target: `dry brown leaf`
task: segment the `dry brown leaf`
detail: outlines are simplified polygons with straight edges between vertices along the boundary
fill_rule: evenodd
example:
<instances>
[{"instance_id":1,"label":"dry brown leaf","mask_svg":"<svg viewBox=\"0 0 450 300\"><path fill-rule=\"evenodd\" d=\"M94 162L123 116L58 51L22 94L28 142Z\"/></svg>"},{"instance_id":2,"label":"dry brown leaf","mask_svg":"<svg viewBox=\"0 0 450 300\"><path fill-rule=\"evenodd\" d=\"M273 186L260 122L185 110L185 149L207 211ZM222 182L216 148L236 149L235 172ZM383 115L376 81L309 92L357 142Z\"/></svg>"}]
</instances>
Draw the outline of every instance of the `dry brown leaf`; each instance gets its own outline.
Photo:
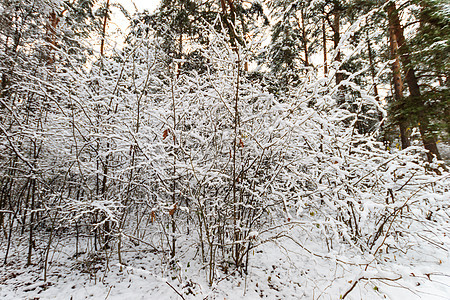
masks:
<instances>
[{"instance_id":1,"label":"dry brown leaf","mask_svg":"<svg viewBox=\"0 0 450 300\"><path fill-rule=\"evenodd\" d=\"M241 138L239 141L239 145L242 147L244 147L244 144Z\"/></svg>"},{"instance_id":2,"label":"dry brown leaf","mask_svg":"<svg viewBox=\"0 0 450 300\"><path fill-rule=\"evenodd\" d=\"M169 215L172 216L175 212L177 207L177 203L175 203L173 208L169 211Z\"/></svg>"}]
</instances>

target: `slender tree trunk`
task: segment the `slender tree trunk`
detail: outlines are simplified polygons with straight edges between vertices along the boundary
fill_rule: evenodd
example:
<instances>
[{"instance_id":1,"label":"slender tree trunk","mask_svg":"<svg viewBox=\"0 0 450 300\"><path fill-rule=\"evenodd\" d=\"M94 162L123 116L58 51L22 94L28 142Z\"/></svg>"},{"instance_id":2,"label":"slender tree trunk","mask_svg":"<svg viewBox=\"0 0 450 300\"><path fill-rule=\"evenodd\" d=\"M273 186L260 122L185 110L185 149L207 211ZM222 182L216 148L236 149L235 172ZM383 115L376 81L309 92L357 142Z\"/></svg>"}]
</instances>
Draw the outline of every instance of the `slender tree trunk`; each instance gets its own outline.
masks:
<instances>
[{"instance_id":1,"label":"slender tree trunk","mask_svg":"<svg viewBox=\"0 0 450 300\"><path fill-rule=\"evenodd\" d=\"M390 26L389 27L390 46L391 58L395 59L392 65L393 78L394 90L394 98L396 102L403 100L403 82L401 76L401 70L399 57L398 50L398 46L396 37L395 32L393 28L392 22L389 22ZM400 130L400 136L402 149L405 149L410 146L410 141L408 127L408 123L404 116L401 116L398 122Z\"/></svg>"},{"instance_id":2,"label":"slender tree trunk","mask_svg":"<svg viewBox=\"0 0 450 300\"><path fill-rule=\"evenodd\" d=\"M236 35L236 8L233 2L233 0L221 0L222 16L222 20L228 29L230 38L230 43L233 48L237 51L237 43L243 45L244 42L243 42L241 38ZM228 13L227 4L229 8L229 13Z\"/></svg>"},{"instance_id":3,"label":"slender tree trunk","mask_svg":"<svg viewBox=\"0 0 450 300\"><path fill-rule=\"evenodd\" d=\"M105 158L105 162L102 165L102 183L101 194L103 199L106 200L107 198L108 182L107 178L108 174L108 169L111 157L109 153L111 146L110 142L108 140L106 144L106 149L108 153ZM108 13L110 5L110 0L107 0L106 3L103 21L102 28L102 33L101 31L102 36L100 48L100 53L102 59L105 53L104 52L104 48L106 36L106 32L108 19ZM105 235L104 240L105 241L104 246L105 250L110 247L109 243L112 237L112 224L110 220L106 220L104 224ZM110 108L108 108L108 115L110 111Z\"/></svg>"},{"instance_id":4,"label":"slender tree trunk","mask_svg":"<svg viewBox=\"0 0 450 300\"><path fill-rule=\"evenodd\" d=\"M240 255L241 251L239 242L240 238L240 228L239 224L240 222L238 205L237 184L238 178L237 165L238 129L240 125L239 118L239 109L238 105L239 101L240 60L238 51L237 69L236 92L234 102L234 125L233 123L234 134L232 156L232 176L233 180L232 185L232 195L233 199L232 203L233 209L233 220L234 242L234 261L237 268L241 267L240 266Z\"/></svg>"},{"instance_id":5,"label":"slender tree trunk","mask_svg":"<svg viewBox=\"0 0 450 300\"><path fill-rule=\"evenodd\" d=\"M104 48L106 33L107 23L108 17L108 13L110 1L111 0L107 0L105 9L105 13L102 26L102 31L101 33L102 35L100 49L100 54L102 58L104 55Z\"/></svg>"},{"instance_id":6,"label":"slender tree trunk","mask_svg":"<svg viewBox=\"0 0 450 300\"><path fill-rule=\"evenodd\" d=\"M60 20L56 12L52 11L49 16L49 19L46 28L46 39L49 44L50 44L48 47L49 51L48 62L49 66L55 62L55 58L54 54L51 54L51 51L57 46L56 33L56 28Z\"/></svg>"},{"instance_id":7,"label":"slender tree trunk","mask_svg":"<svg viewBox=\"0 0 450 300\"><path fill-rule=\"evenodd\" d=\"M370 67L373 84L375 98L378 102L380 99L378 89L376 82L375 66L373 60L373 54L371 48L371 43L369 37L367 37L368 56L369 60Z\"/></svg>"},{"instance_id":8,"label":"slender tree trunk","mask_svg":"<svg viewBox=\"0 0 450 300\"><path fill-rule=\"evenodd\" d=\"M303 42L304 49L304 53L305 59L304 57L305 62L305 66L308 67L309 65L309 56L307 40L307 35L305 25L305 14L303 6L301 9L301 26Z\"/></svg>"},{"instance_id":9,"label":"slender tree trunk","mask_svg":"<svg viewBox=\"0 0 450 300\"><path fill-rule=\"evenodd\" d=\"M35 184L36 182L34 178L32 178L30 183L31 187L30 186L31 192L31 205L30 209L31 213L30 212L29 227L29 236L28 249L27 262L27 266L31 265L32 261L32 252L34 245L34 236L33 238L34 230L34 221L35 211L34 213L35 205L35 192L36 194Z\"/></svg>"},{"instance_id":10,"label":"slender tree trunk","mask_svg":"<svg viewBox=\"0 0 450 300\"><path fill-rule=\"evenodd\" d=\"M326 37L326 30L325 21L325 17L323 17L322 22L322 35L323 51L324 69L324 75L325 77L328 73L327 55Z\"/></svg>"},{"instance_id":11,"label":"slender tree trunk","mask_svg":"<svg viewBox=\"0 0 450 300\"><path fill-rule=\"evenodd\" d=\"M179 62L177 64L177 79L178 79L181 73L181 69L182 65L181 61L182 57L183 45L183 34L184 33L180 32L179 39L179 46L178 55Z\"/></svg>"},{"instance_id":12,"label":"slender tree trunk","mask_svg":"<svg viewBox=\"0 0 450 300\"><path fill-rule=\"evenodd\" d=\"M175 81L175 77L172 81L171 89L172 103L172 114L173 122L172 126L173 150L173 154L172 177L173 177L172 184L172 207L169 213L171 225L171 231L172 229L171 236L171 258L173 259L176 254L176 222L175 215L177 207L177 194L176 196L177 181L176 177L177 173L177 142L176 131L177 125L176 118L177 120L175 91L174 87ZM181 52L178 54L181 55Z\"/></svg>"},{"instance_id":13,"label":"slender tree trunk","mask_svg":"<svg viewBox=\"0 0 450 300\"><path fill-rule=\"evenodd\" d=\"M107 180L108 172L108 167L110 160L110 154L107 154L103 167L102 182L102 186L101 193L102 197L106 202L107 198L108 182ZM112 233L112 225L111 220L107 219L104 224L105 236L105 241L104 245L105 249L110 248L109 243L112 237L111 235ZM106 146L108 153L110 149L110 146L109 141ZM107 218L106 215L105 218Z\"/></svg>"},{"instance_id":14,"label":"slender tree trunk","mask_svg":"<svg viewBox=\"0 0 450 300\"><path fill-rule=\"evenodd\" d=\"M401 25L397 10L394 2L390 1L387 7L390 23L394 32L397 41L398 47L401 53L400 58L404 68L406 82L410 93L410 97L415 100L419 106L418 118L419 124L419 130L421 134L423 144L425 149L428 150L427 157L430 162L435 155L439 159L441 159L436 143L436 138L433 134L429 119L425 112L426 108L421 98L421 94L414 68L411 65L411 60L409 56L407 47L404 36L403 28Z\"/></svg>"},{"instance_id":15,"label":"slender tree trunk","mask_svg":"<svg viewBox=\"0 0 450 300\"><path fill-rule=\"evenodd\" d=\"M333 23L333 35L334 49L338 51L337 52L335 57L335 61L340 62L341 62L341 54L339 49L338 48L339 43L340 39L340 15L341 13L339 7L335 7L333 15L334 16ZM336 83L337 85L341 83L343 79L343 74L337 70L336 73Z\"/></svg>"}]
</instances>

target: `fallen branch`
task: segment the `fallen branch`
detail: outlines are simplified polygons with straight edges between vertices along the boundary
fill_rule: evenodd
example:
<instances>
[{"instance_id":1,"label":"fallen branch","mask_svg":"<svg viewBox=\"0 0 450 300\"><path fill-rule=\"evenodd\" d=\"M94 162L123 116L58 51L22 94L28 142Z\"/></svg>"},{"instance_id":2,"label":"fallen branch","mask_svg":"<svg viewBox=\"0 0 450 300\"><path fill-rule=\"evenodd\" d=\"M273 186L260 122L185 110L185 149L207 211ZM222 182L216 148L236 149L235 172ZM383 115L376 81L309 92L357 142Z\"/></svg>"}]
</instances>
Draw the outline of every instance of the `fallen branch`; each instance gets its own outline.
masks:
<instances>
[{"instance_id":1,"label":"fallen branch","mask_svg":"<svg viewBox=\"0 0 450 300\"><path fill-rule=\"evenodd\" d=\"M381 280L396 281L402 278L401 276L397 278L391 278L375 277L373 278L361 277L354 282L350 289L346 291L346 292L341 298L341 299L345 299L345 298L355 287L359 282L359 281L364 280Z\"/></svg>"},{"instance_id":2,"label":"fallen branch","mask_svg":"<svg viewBox=\"0 0 450 300\"><path fill-rule=\"evenodd\" d=\"M174 288L170 283L166 281L166 284L170 286L183 300L186 300L183 295Z\"/></svg>"}]
</instances>

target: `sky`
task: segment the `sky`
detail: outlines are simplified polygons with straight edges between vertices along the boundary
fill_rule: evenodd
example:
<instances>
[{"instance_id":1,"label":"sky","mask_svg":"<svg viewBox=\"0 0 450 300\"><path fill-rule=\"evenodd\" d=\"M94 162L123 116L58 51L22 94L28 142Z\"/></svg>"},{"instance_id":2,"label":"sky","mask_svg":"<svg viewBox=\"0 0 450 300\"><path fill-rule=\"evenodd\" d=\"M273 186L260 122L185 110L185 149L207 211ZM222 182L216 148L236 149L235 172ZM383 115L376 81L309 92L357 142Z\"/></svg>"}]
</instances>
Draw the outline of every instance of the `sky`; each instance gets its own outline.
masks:
<instances>
[{"instance_id":1,"label":"sky","mask_svg":"<svg viewBox=\"0 0 450 300\"><path fill-rule=\"evenodd\" d=\"M146 9L150 11L151 12L155 10L157 6L160 2L160 0L118 0L118 2L122 4L125 8L131 12L134 11L134 5L139 9L137 10L142 10Z\"/></svg>"},{"instance_id":2,"label":"sky","mask_svg":"<svg viewBox=\"0 0 450 300\"><path fill-rule=\"evenodd\" d=\"M116 47L120 47L123 43L124 32L126 34L129 23L125 16L121 12L118 8L111 7L112 15L111 22L108 22L108 31L111 35L119 29L122 33L115 36L118 38L116 38L113 43ZM160 2L160 0L116 0L111 3L118 3L122 5L129 13L131 16L136 11L136 7L140 11L147 10L152 12L156 9Z\"/></svg>"}]
</instances>

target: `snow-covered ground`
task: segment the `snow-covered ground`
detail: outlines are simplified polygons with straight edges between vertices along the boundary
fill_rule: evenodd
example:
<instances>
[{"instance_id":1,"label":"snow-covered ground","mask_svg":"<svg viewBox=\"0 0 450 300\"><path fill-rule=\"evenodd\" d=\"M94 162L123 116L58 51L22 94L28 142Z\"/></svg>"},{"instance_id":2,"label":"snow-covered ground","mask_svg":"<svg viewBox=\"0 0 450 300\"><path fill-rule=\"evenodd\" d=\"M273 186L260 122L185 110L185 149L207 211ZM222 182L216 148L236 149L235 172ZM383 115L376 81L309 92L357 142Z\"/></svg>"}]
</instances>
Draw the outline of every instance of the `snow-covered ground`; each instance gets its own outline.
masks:
<instances>
[{"instance_id":1,"label":"snow-covered ground","mask_svg":"<svg viewBox=\"0 0 450 300\"><path fill-rule=\"evenodd\" d=\"M450 145L447 143L437 143L440 154L441 155L443 160L446 161L447 164L450 165Z\"/></svg>"},{"instance_id":2,"label":"snow-covered ground","mask_svg":"<svg viewBox=\"0 0 450 300\"><path fill-rule=\"evenodd\" d=\"M363 299L416 299L437 300L450 299L450 275L449 236L434 237L440 244L430 243L426 237L413 249L387 249L375 259L372 255L361 254L345 245L335 245L330 252L323 252L324 245L314 244L304 231L297 229L289 232L290 238L281 238L263 245L250 252L248 275L231 274L224 268L219 268L216 281L211 287L207 284L205 266L199 265L197 246L189 240L180 241L179 260L175 267L164 264L164 254L149 250L144 245L129 247L123 253L125 265L119 265L116 254L89 255L85 253L75 257L75 240L60 238L49 253L49 264L46 283L43 279L42 267L45 249L41 249L33 258L35 265L25 267L27 247L26 242L17 241L7 264L0 269L0 299L184 299ZM4 244L2 240L0 253L4 253ZM85 245L79 249L90 250L89 245Z\"/></svg>"}]
</instances>

